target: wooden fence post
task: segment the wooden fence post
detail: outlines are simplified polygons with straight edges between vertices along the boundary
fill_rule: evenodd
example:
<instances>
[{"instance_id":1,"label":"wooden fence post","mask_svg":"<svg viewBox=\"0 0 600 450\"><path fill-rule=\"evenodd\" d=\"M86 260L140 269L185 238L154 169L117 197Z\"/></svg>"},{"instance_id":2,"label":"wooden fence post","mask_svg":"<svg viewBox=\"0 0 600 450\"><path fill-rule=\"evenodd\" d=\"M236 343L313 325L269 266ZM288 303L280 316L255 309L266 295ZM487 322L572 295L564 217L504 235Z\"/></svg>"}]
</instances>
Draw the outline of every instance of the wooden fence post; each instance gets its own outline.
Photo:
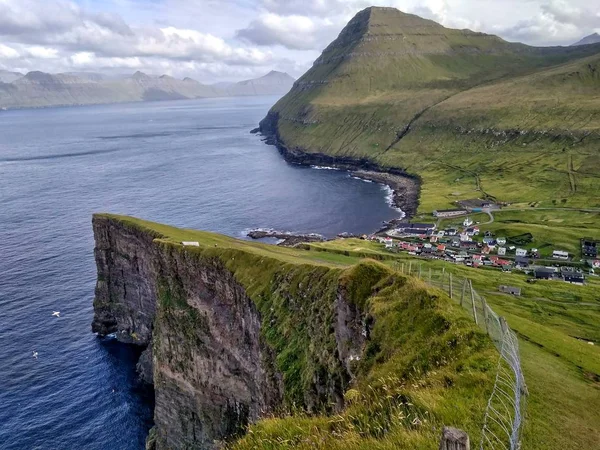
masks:
<instances>
[{"instance_id":1,"label":"wooden fence post","mask_svg":"<svg viewBox=\"0 0 600 450\"><path fill-rule=\"evenodd\" d=\"M443 427L442 437L440 443L439 450L470 450L470 444L469 437L467 433L461 430L451 427Z\"/></svg>"},{"instance_id":2,"label":"wooden fence post","mask_svg":"<svg viewBox=\"0 0 600 450\"><path fill-rule=\"evenodd\" d=\"M430 266L429 271L429 284L431 284L432 278L432 270Z\"/></svg>"},{"instance_id":3,"label":"wooden fence post","mask_svg":"<svg viewBox=\"0 0 600 450\"><path fill-rule=\"evenodd\" d=\"M487 303L483 296L482 298L481 296L482 309L483 308L484 319L486 331L489 335L488 315L487 307Z\"/></svg>"},{"instance_id":4,"label":"wooden fence post","mask_svg":"<svg viewBox=\"0 0 600 450\"><path fill-rule=\"evenodd\" d=\"M466 290L467 283L467 279L465 278L463 281L462 293L461 296L460 305L463 306L464 299Z\"/></svg>"},{"instance_id":5,"label":"wooden fence post","mask_svg":"<svg viewBox=\"0 0 600 450\"><path fill-rule=\"evenodd\" d=\"M449 294L451 299L453 299L453 291L452 278L452 274L450 271L449 276Z\"/></svg>"},{"instance_id":6,"label":"wooden fence post","mask_svg":"<svg viewBox=\"0 0 600 450\"><path fill-rule=\"evenodd\" d=\"M472 310L474 318L476 324L478 324L478 320L476 312L476 307L475 302L474 293L471 280L469 280L469 284L471 293L472 306Z\"/></svg>"}]
</instances>

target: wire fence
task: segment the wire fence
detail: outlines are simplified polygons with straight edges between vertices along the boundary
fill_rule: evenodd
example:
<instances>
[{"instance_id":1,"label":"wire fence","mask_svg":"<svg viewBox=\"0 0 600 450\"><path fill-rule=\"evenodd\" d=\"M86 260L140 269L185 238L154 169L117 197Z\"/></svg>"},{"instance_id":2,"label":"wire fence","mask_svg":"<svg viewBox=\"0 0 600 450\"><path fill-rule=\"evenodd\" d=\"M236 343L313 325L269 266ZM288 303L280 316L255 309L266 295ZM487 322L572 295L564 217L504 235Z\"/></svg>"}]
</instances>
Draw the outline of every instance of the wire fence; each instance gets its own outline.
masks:
<instances>
[{"instance_id":1,"label":"wire fence","mask_svg":"<svg viewBox=\"0 0 600 450\"><path fill-rule=\"evenodd\" d=\"M419 277L429 284L445 291L450 297L468 311L476 323L487 332L500 354L497 369L497 373L492 393L488 401L482 428L482 434L479 450L517 450L521 448L520 433L524 418L524 413L527 390L520 360L518 340L516 335L507 324L505 319L496 314L489 306L484 298L473 287L470 279L455 277L450 271L426 269L418 262L397 263L396 269L402 273Z\"/></svg>"}]
</instances>

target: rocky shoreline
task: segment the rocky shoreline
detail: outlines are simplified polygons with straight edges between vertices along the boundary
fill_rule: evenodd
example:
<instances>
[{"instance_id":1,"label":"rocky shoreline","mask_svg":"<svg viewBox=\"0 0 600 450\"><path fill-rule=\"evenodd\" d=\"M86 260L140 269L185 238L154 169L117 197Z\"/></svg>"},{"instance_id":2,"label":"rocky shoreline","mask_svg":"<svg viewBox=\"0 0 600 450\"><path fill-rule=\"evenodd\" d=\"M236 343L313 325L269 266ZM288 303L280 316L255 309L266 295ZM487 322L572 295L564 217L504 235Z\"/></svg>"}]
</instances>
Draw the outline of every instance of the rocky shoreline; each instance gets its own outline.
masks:
<instances>
[{"instance_id":1,"label":"rocky shoreline","mask_svg":"<svg viewBox=\"0 0 600 450\"><path fill-rule=\"evenodd\" d=\"M275 146L286 161L295 164L310 166L323 166L346 170L353 176L386 185L392 190L392 207L402 210L404 216L389 222L384 230L400 220L406 220L416 215L419 203L421 181L419 177L405 172L401 169L381 166L365 158L339 157L318 153L309 152L299 148L288 148L281 140L278 131L278 122L279 118L277 113L270 112L260 123L259 128L252 130L252 133L260 133L267 144Z\"/></svg>"},{"instance_id":2,"label":"rocky shoreline","mask_svg":"<svg viewBox=\"0 0 600 450\"><path fill-rule=\"evenodd\" d=\"M301 243L314 242L322 242L326 240L324 236L315 233L303 234L299 234L283 231L259 229L255 229L248 232L246 236L256 240L267 238L273 238L282 240L276 245L282 246L293 247Z\"/></svg>"}]
</instances>

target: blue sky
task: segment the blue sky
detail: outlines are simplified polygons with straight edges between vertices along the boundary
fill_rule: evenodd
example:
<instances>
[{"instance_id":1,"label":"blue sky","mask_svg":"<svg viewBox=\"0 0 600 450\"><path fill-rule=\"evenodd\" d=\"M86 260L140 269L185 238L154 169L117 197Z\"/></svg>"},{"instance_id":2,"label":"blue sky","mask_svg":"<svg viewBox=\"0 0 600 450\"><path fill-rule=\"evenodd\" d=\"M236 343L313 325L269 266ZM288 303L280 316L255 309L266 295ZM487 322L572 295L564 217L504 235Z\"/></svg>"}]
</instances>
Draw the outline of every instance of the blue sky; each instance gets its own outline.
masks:
<instances>
[{"instance_id":1,"label":"blue sky","mask_svg":"<svg viewBox=\"0 0 600 450\"><path fill-rule=\"evenodd\" d=\"M131 73L138 70L157 75L165 73L178 77L190 76L204 82L244 79L262 75L272 69L286 71L295 76L301 75L355 13L370 5L391 6L435 20L448 27L465 28L499 35L507 40L524 42L533 45L566 45L600 29L600 1L594 0L300 0L0 0L0 69L20 71L41 70L50 72L73 71L92 71L117 74Z\"/></svg>"}]
</instances>

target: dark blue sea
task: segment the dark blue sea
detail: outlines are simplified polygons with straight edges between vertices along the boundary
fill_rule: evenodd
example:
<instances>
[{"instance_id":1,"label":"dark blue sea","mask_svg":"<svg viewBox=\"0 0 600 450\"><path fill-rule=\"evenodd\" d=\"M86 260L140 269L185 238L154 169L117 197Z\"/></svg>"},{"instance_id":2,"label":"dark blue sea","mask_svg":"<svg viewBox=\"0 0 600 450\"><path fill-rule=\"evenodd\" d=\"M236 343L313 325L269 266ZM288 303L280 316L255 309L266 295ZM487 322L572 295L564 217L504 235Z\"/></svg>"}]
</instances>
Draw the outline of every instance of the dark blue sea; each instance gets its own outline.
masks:
<instances>
[{"instance_id":1,"label":"dark blue sea","mask_svg":"<svg viewBox=\"0 0 600 450\"><path fill-rule=\"evenodd\" d=\"M91 218L93 212L120 213L186 227L210 230L241 238L250 227L266 227L301 232L316 232L331 236L341 232L372 232L384 221L399 215L387 205L384 187L354 179L344 172L306 168L286 164L274 147L265 145L258 135L249 134L277 98L255 97L14 111L0 111L0 448L5 450L60 449L142 449L147 431L152 425L152 393L137 382L135 371L136 349L110 340L101 340L91 333L95 272Z\"/></svg>"}]
</instances>

